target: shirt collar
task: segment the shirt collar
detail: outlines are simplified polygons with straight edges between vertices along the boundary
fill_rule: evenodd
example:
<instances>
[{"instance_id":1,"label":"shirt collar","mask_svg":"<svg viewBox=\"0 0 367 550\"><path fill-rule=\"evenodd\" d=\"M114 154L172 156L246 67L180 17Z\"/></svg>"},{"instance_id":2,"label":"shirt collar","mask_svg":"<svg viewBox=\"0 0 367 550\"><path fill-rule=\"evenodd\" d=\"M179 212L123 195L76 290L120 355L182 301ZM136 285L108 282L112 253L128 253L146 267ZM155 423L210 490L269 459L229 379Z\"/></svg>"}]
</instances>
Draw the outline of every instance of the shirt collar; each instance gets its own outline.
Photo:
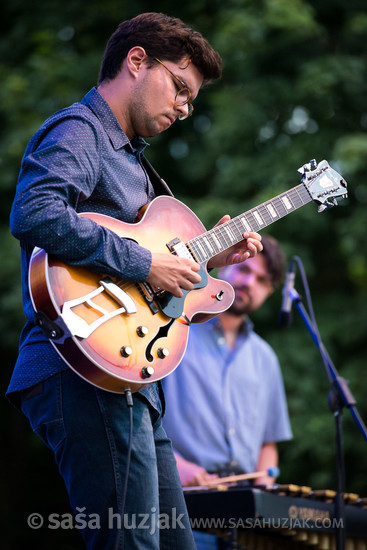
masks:
<instances>
[{"instance_id":1,"label":"shirt collar","mask_svg":"<svg viewBox=\"0 0 367 550\"><path fill-rule=\"evenodd\" d=\"M135 137L131 142L123 131L116 117L108 104L94 86L84 97L81 102L83 104L90 108L100 121L109 137L112 144L115 149L125 148L131 152L137 152L142 153L149 144L144 139L139 136Z\"/></svg>"},{"instance_id":2,"label":"shirt collar","mask_svg":"<svg viewBox=\"0 0 367 550\"><path fill-rule=\"evenodd\" d=\"M247 337L252 330L253 332L254 325L252 321L247 317L243 322L240 327L238 333L240 335ZM223 330L221 325L217 316L207 322L211 322L213 325L215 330L219 331L219 332L223 333Z\"/></svg>"}]
</instances>

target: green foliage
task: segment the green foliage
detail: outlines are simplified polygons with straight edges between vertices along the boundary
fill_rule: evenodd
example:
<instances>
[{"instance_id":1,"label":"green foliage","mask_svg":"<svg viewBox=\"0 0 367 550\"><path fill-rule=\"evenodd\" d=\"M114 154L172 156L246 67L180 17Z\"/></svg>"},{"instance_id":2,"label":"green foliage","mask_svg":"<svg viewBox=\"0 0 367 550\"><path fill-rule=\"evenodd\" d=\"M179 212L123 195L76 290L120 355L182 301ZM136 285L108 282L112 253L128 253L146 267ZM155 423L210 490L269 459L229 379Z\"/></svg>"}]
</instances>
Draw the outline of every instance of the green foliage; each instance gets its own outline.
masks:
<instances>
[{"instance_id":1,"label":"green foliage","mask_svg":"<svg viewBox=\"0 0 367 550\"><path fill-rule=\"evenodd\" d=\"M365 239L367 191L367 115L366 6L359 0L225 0L196 0L174 7L166 0L156 0L154 10L176 15L202 32L223 55L223 78L198 96L193 117L152 140L148 156L179 198L185 201L209 228L224 214L237 215L299 183L298 167L313 158L326 159L343 174L349 185L349 198L338 207L318 215L315 205L311 203L267 229L281 241L289 258L298 254L305 266L321 335L339 373L348 380L362 418L367 421L366 391L367 259ZM28 140L44 119L58 109L78 100L95 84L106 40L121 20L152 9L151 2L138 0L132 5L114 0L84 2L80 0L23 2L15 0L2 5L0 23L0 149L1 283L2 385L4 393L16 358L18 335L24 320L21 302L18 243L9 235L8 218L22 155ZM294 324L287 330L278 329L275 317L281 299L278 292L254 318L258 331L274 346L282 364L294 437L293 441L281 445L281 480L321 488L335 488L335 425L327 403L329 387L324 365L300 317L294 311ZM2 430L6 444L3 486L7 495L3 518L8 518L9 532L4 534L3 549L13 549L35 541L39 548L80 548L79 534L68 533L32 532L26 527L27 511L69 511L62 484L50 463L50 454L30 432L23 418L5 402ZM366 444L347 409L343 413L347 490L367 496L367 482L363 457ZM297 291L305 293L297 277Z\"/></svg>"}]
</instances>

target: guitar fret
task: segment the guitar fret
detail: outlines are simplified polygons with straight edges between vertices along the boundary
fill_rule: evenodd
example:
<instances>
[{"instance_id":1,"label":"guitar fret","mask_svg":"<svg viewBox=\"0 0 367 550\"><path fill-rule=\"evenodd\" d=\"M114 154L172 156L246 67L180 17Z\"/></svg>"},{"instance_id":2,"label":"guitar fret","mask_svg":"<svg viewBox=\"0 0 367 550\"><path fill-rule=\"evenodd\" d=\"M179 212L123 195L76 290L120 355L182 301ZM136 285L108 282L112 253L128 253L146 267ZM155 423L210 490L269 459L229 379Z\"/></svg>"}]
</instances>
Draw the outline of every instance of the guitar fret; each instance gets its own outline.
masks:
<instances>
[{"instance_id":1,"label":"guitar fret","mask_svg":"<svg viewBox=\"0 0 367 550\"><path fill-rule=\"evenodd\" d=\"M208 246L208 242L206 236L202 236L200 243L205 252L205 256L208 257L210 257L211 248Z\"/></svg>"},{"instance_id":2,"label":"guitar fret","mask_svg":"<svg viewBox=\"0 0 367 550\"><path fill-rule=\"evenodd\" d=\"M203 245L205 246L208 251L210 255L211 256L216 253L213 248L210 242L210 240L207 233L207 235L205 236L203 236L202 241Z\"/></svg>"},{"instance_id":3,"label":"guitar fret","mask_svg":"<svg viewBox=\"0 0 367 550\"><path fill-rule=\"evenodd\" d=\"M190 253L194 260L199 262L200 264L200 259L199 259L196 247L195 247L193 242L192 241L187 244L187 247Z\"/></svg>"},{"instance_id":4,"label":"guitar fret","mask_svg":"<svg viewBox=\"0 0 367 550\"><path fill-rule=\"evenodd\" d=\"M221 243L219 241L215 233L211 233L211 237L214 242L218 252L220 252L222 249Z\"/></svg>"},{"instance_id":5,"label":"guitar fret","mask_svg":"<svg viewBox=\"0 0 367 550\"><path fill-rule=\"evenodd\" d=\"M291 190L288 194L292 199L293 203L295 206L295 208L297 208L304 205L305 204L310 201L310 196L309 196L306 191L306 195L307 196L303 197L300 191L304 190L305 192L305 189L302 185L302 189L300 188L295 188Z\"/></svg>"},{"instance_id":6,"label":"guitar fret","mask_svg":"<svg viewBox=\"0 0 367 550\"><path fill-rule=\"evenodd\" d=\"M250 224L252 228L253 231L257 231L261 228L260 227L251 210L250 212L249 210L248 215L248 219L250 220Z\"/></svg>"},{"instance_id":7,"label":"guitar fret","mask_svg":"<svg viewBox=\"0 0 367 550\"><path fill-rule=\"evenodd\" d=\"M300 203L298 204L302 205L304 204L304 200L303 202L301 194L297 188L294 191L295 198L295 202Z\"/></svg>"},{"instance_id":8,"label":"guitar fret","mask_svg":"<svg viewBox=\"0 0 367 550\"><path fill-rule=\"evenodd\" d=\"M223 249L219 241L216 236L216 235L214 231L210 231L212 232L209 232L208 237L210 241L212 247L215 252L214 251L214 255L222 251Z\"/></svg>"},{"instance_id":9,"label":"guitar fret","mask_svg":"<svg viewBox=\"0 0 367 550\"><path fill-rule=\"evenodd\" d=\"M258 209L264 222L265 226L269 225L272 221L272 219L268 211L265 206L266 205L261 205Z\"/></svg>"},{"instance_id":10,"label":"guitar fret","mask_svg":"<svg viewBox=\"0 0 367 550\"><path fill-rule=\"evenodd\" d=\"M311 196L309 192L305 186L303 185L302 185L295 188L294 189L297 193L301 201L301 205L307 204L311 200Z\"/></svg>"},{"instance_id":11,"label":"guitar fret","mask_svg":"<svg viewBox=\"0 0 367 550\"><path fill-rule=\"evenodd\" d=\"M188 243L187 242L187 246L192 255L194 259L198 260L197 250L196 249L195 245L193 241L192 241Z\"/></svg>"},{"instance_id":12,"label":"guitar fret","mask_svg":"<svg viewBox=\"0 0 367 550\"><path fill-rule=\"evenodd\" d=\"M228 243L222 230L221 226L220 226L213 228L211 231L213 235L213 236L217 241L220 248L220 251L224 250L228 247Z\"/></svg>"},{"instance_id":13,"label":"guitar fret","mask_svg":"<svg viewBox=\"0 0 367 550\"><path fill-rule=\"evenodd\" d=\"M196 238L195 242L196 248L199 252L201 261L205 261L214 256L227 247L225 246L221 246L220 242L213 232L208 232L200 237Z\"/></svg>"},{"instance_id":14,"label":"guitar fret","mask_svg":"<svg viewBox=\"0 0 367 550\"><path fill-rule=\"evenodd\" d=\"M194 251L195 255L199 261L199 262L203 262L206 259L204 251L199 242L199 238L196 238L196 239L190 242Z\"/></svg>"},{"instance_id":15,"label":"guitar fret","mask_svg":"<svg viewBox=\"0 0 367 550\"><path fill-rule=\"evenodd\" d=\"M274 206L277 212L279 217L284 217L287 212L287 211L280 197L277 197L274 201Z\"/></svg>"},{"instance_id":16,"label":"guitar fret","mask_svg":"<svg viewBox=\"0 0 367 550\"><path fill-rule=\"evenodd\" d=\"M237 242L240 242L243 238L243 236L244 232L246 231L251 231L247 229L244 231L244 229L244 228L240 219L236 219L235 223L238 236Z\"/></svg>"},{"instance_id":17,"label":"guitar fret","mask_svg":"<svg viewBox=\"0 0 367 550\"><path fill-rule=\"evenodd\" d=\"M218 226L218 233L220 236L221 240L223 244L223 249L229 248L228 247L232 244L228 238L227 232L226 234L223 229L221 225L219 228Z\"/></svg>"},{"instance_id":18,"label":"guitar fret","mask_svg":"<svg viewBox=\"0 0 367 550\"><path fill-rule=\"evenodd\" d=\"M234 243L235 241L235 237L232 231L232 229L230 225L223 225L223 229L227 234L231 242Z\"/></svg>"},{"instance_id":19,"label":"guitar fret","mask_svg":"<svg viewBox=\"0 0 367 550\"><path fill-rule=\"evenodd\" d=\"M233 244L231 239L224 227L222 225L217 227L217 233L222 243L222 248L225 249L229 247Z\"/></svg>"},{"instance_id":20,"label":"guitar fret","mask_svg":"<svg viewBox=\"0 0 367 550\"><path fill-rule=\"evenodd\" d=\"M235 242L239 242L243 237L243 230L238 227L237 220L236 218L235 218L231 220L231 229L235 238Z\"/></svg>"},{"instance_id":21,"label":"guitar fret","mask_svg":"<svg viewBox=\"0 0 367 550\"><path fill-rule=\"evenodd\" d=\"M249 229L245 229L240 218L235 218L232 220L235 227L238 238L237 237L237 242L238 242L243 239L244 228L245 230L246 231L250 231Z\"/></svg>"}]
</instances>

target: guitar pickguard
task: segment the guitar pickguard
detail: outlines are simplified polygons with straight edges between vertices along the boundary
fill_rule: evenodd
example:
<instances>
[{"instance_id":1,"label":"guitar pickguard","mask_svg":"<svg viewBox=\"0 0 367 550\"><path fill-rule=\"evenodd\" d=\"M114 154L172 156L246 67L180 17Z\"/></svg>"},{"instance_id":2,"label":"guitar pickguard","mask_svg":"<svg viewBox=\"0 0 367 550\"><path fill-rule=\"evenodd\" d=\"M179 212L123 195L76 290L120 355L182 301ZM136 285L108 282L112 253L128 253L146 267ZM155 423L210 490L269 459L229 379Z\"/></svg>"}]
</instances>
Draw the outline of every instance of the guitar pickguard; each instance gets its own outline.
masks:
<instances>
[{"instance_id":1,"label":"guitar pickguard","mask_svg":"<svg viewBox=\"0 0 367 550\"><path fill-rule=\"evenodd\" d=\"M180 298L176 297L168 292L163 292L162 295L157 295L156 300L162 312L168 317L175 319L179 318L182 314L184 309L184 304L187 294L192 291L183 290L183 296ZM201 281L194 285L194 290L206 287L208 282L208 278L206 270L202 266L198 273L201 277Z\"/></svg>"}]
</instances>

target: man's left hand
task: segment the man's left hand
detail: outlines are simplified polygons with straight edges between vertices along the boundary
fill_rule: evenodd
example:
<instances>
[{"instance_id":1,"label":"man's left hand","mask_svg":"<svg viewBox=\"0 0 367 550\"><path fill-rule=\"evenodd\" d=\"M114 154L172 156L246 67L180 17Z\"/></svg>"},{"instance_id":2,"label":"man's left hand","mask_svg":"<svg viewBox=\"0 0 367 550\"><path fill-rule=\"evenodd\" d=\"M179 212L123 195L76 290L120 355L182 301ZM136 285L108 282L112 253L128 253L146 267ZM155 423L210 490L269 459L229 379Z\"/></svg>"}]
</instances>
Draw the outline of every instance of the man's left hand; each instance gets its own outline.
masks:
<instances>
[{"instance_id":1,"label":"man's left hand","mask_svg":"<svg viewBox=\"0 0 367 550\"><path fill-rule=\"evenodd\" d=\"M215 256L208 262L208 268L216 268L239 263L244 261L251 257L254 257L257 253L262 251L261 236L255 232L245 232L243 235L243 240ZM230 220L230 216L225 214L216 225L216 227Z\"/></svg>"}]
</instances>

